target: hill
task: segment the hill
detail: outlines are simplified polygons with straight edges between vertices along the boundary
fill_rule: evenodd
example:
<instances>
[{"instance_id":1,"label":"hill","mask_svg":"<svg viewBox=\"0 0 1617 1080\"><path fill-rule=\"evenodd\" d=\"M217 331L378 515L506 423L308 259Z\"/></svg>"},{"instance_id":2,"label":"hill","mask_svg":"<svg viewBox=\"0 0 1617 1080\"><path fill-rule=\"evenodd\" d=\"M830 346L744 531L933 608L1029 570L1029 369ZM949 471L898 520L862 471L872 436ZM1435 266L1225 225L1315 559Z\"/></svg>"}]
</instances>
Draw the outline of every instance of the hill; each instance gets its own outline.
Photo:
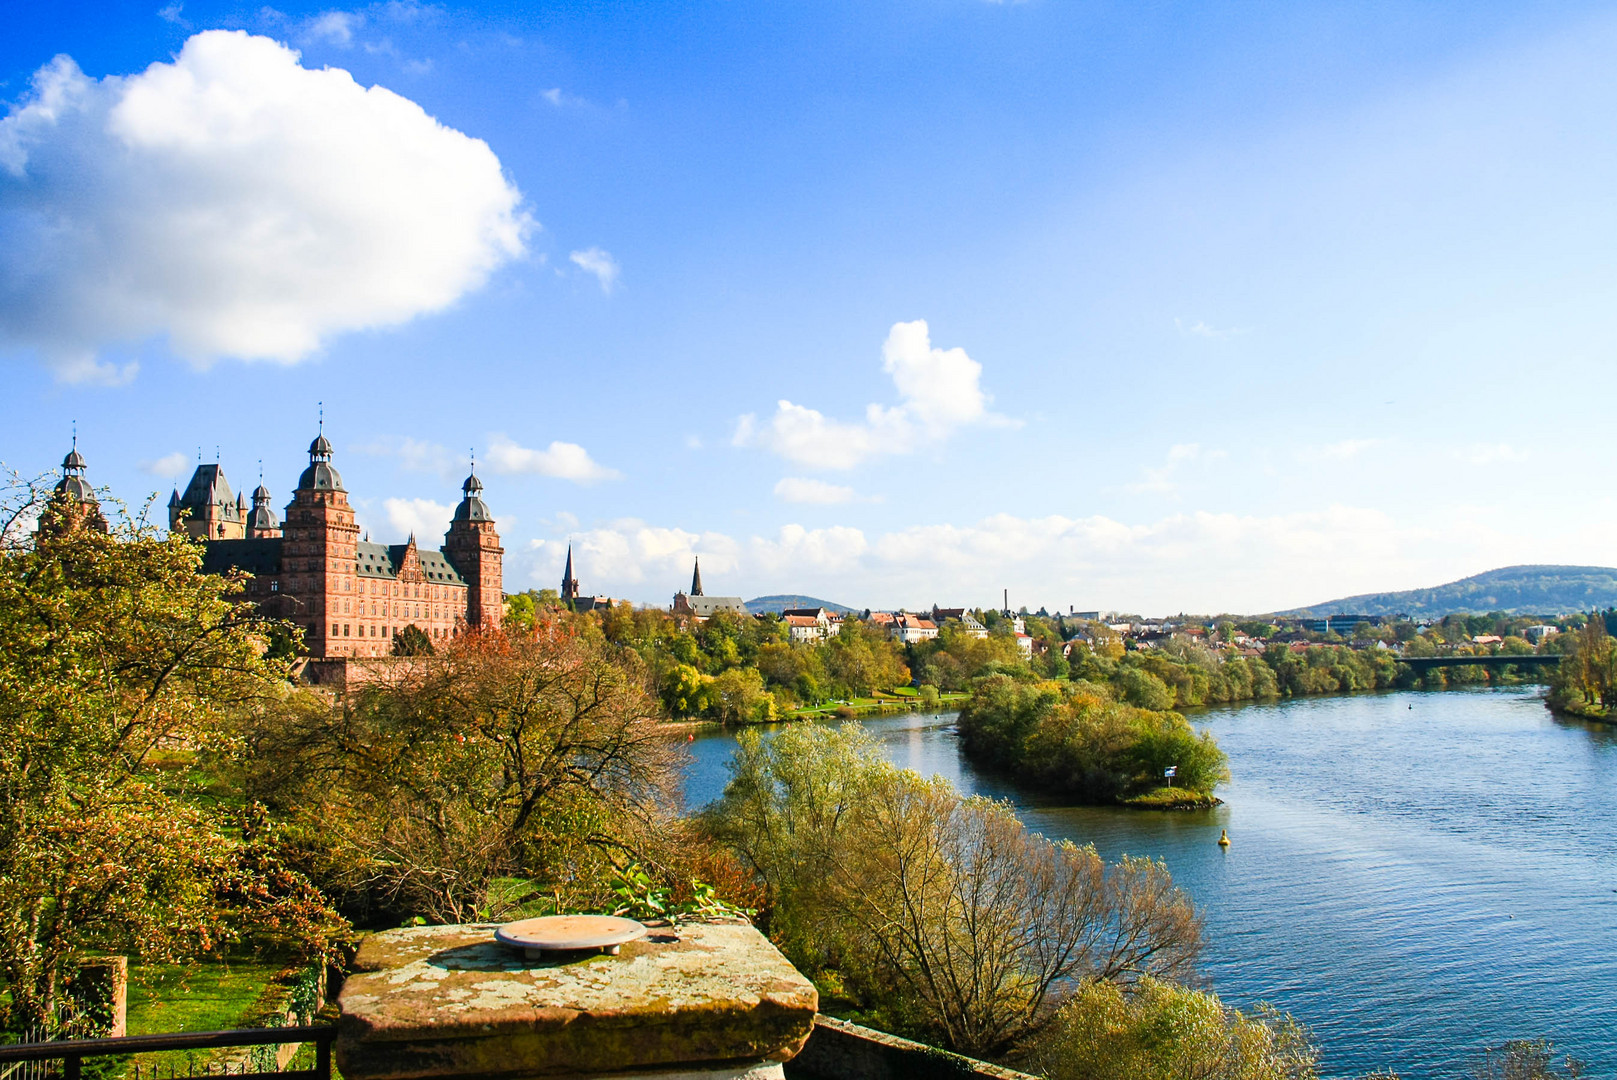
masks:
<instances>
[{"instance_id":1,"label":"hill","mask_svg":"<svg viewBox=\"0 0 1617 1080\"><path fill-rule=\"evenodd\" d=\"M752 614L772 613L777 614L786 609L823 607L829 612L848 614L857 610L846 606L804 595L777 594L744 601L747 609Z\"/></svg>"},{"instance_id":2,"label":"hill","mask_svg":"<svg viewBox=\"0 0 1617 1080\"><path fill-rule=\"evenodd\" d=\"M1552 615L1617 606L1617 568L1587 566L1519 565L1492 570L1437 587L1396 592L1361 594L1280 613L1319 617L1335 613L1387 616L1403 613L1415 617L1439 617L1452 613L1484 613L1497 612Z\"/></svg>"}]
</instances>

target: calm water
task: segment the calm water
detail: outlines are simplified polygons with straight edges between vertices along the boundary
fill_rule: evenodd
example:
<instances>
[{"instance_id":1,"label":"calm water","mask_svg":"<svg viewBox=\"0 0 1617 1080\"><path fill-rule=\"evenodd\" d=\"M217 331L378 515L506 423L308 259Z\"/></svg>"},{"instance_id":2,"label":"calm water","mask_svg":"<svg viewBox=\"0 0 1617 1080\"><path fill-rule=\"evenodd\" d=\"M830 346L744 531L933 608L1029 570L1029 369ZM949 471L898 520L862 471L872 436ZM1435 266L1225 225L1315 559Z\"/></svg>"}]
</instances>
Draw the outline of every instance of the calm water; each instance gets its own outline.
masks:
<instances>
[{"instance_id":1,"label":"calm water","mask_svg":"<svg viewBox=\"0 0 1617 1080\"><path fill-rule=\"evenodd\" d=\"M1064 807L975 773L959 752L950 715L886 717L866 723L895 763L928 774L943 774L964 790L1011 799L1032 829L1096 845L1108 857L1125 852L1162 858L1204 911L1211 943L1203 968L1214 989L1239 1008L1267 1000L1309 1024L1323 1048L1326 1075L1348 1076L1392 1066L1409 1079L1461 1075L1480 1047L1514 1037L1543 1036L1587 1061L1595 1078L1617 1075L1617 732L1552 720L1533 689L1363 695L1231 708L1200 713L1230 757L1234 778L1219 809L1193 814ZM734 740L721 734L695 741L686 795L698 805L721 793ZM1228 828L1232 848L1215 846L1220 828Z\"/></svg>"}]
</instances>

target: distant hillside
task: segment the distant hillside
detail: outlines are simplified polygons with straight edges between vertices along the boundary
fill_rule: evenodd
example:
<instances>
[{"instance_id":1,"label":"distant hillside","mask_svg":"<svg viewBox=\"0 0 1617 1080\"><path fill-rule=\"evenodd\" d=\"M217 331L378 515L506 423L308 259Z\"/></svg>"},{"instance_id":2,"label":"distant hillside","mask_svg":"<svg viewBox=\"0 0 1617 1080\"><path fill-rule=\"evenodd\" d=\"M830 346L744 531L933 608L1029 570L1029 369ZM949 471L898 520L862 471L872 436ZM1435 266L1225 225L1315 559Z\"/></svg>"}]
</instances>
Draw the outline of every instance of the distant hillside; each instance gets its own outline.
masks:
<instances>
[{"instance_id":1,"label":"distant hillside","mask_svg":"<svg viewBox=\"0 0 1617 1080\"><path fill-rule=\"evenodd\" d=\"M850 613L856 610L845 606L808 596L780 594L761 597L745 601L746 609L753 614L772 613L778 614L786 609L822 607L833 613Z\"/></svg>"},{"instance_id":2,"label":"distant hillside","mask_svg":"<svg viewBox=\"0 0 1617 1080\"><path fill-rule=\"evenodd\" d=\"M1320 617L1336 613L1387 616L1403 613L1417 617L1439 617L1452 613L1481 613L1496 612L1551 615L1617 606L1617 568L1585 566L1521 565L1497 569L1433 588L1352 596L1282 613Z\"/></svg>"}]
</instances>

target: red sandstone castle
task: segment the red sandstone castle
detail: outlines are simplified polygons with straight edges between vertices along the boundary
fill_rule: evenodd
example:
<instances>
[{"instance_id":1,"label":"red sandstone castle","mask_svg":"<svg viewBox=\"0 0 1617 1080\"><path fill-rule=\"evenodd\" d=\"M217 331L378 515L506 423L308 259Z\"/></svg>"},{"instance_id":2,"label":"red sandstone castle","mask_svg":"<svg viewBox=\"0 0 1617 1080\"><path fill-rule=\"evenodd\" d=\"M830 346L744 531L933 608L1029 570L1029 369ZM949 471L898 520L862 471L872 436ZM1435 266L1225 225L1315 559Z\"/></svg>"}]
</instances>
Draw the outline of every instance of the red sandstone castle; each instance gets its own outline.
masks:
<instances>
[{"instance_id":1,"label":"red sandstone castle","mask_svg":"<svg viewBox=\"0 0 1617 1080\"><path fill-rule=\"evenodd\" d=\"M219 464L199 465L183 494L175 490L169 504L170 530L183 530L206 544L203 572L222 573L236 568L251 574L247 595L268 614L302 625L307 653L315 659L388 656L395 634L413 625L436 642L475 628L499 628L503 613L502 555L494 520L481 497L482 484L474 474L467 477L442 549L419 549L413 534L406 544L382 545L362 540L339 473L331 462L334 447L321 433L309 447L310 464L299 479L282 525L270 507L270 492L260 483L249 510L244 497L233 495Z\"/></svg>"}]
</instances>

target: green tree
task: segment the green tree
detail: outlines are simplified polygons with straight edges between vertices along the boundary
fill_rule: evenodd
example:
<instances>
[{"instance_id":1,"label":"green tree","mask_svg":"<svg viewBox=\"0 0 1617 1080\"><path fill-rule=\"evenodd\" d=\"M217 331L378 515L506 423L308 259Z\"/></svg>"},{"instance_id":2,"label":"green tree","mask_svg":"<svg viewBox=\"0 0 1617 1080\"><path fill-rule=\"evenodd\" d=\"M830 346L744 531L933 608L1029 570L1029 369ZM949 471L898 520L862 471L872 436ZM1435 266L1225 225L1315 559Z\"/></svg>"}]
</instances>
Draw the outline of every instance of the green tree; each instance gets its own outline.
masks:
<instances>
[{"instance_id":1,"label":"green tree","mask_svg":"<svg viewBox=\"0 0 1617 1080\"><path fill-rule=\"evenodd\" d=\"M1251 1016L1225 1006L1216 996L1147 977L1128 994L1114 984L1091 982L1065 1004L1034 1042L1023 1063L1051 1080L1312 1080L1317 1076L1317 1052L1306 1031L1289 1016L1262 1007Z\"/></svg>"},{"instance_id":2,"label":"green tree","mask_svg":"<svg viewBox=\"0 0 1617 1080\"><path fill-rule=\"evenodd\" d=\"M0 551L0 971L4 1027L54 1026L67 969L87 951L129 952L149 960L174 960L206 954L251 933L253 922L283 920L274 910L298 888L296 875L247 886L254 872L239 836L217 813L188 801L153 760L160 751L228 746L238 710L283 693L289 665L271 656L268 625L235 599L243 589L240 577L199 574L201 548L180 534L162 538L139 523L119 518L108 533L81 531L34 540L12 529ZM15 523L14 509L35 496L27 483L15 483L0 501L0 518ZM304 943L321 950L325 939Z\"/></svg>"},{"instance_id":3,"label":"green tree","mask_svg":"<svg viewBox=\"0 0 1617 1080\"><path fill-rule=\"evenodd\" d=\"M432 656L436 651L429 637L416 625L412 623L402 628L394 634L392 644L392 655L399 657Z\"/></svg>"},{"instance_id":4,"label":"green tree","mask_svg":"<svg viewBox=\"0 0 1617 1080\"><path fill-rule=\"evenodd\" d=\"M1053 843L1027 832L1005 804L961 797L947 782L894 769L859 728L798 725L766 742L753 733L744 734L725 794L704 816L710 833L731 846L767 887L770 935L806 970L839 980L888 1025L977 1056L1003 1053L1039 1029L1062 999L1090 979L1129 984L1145 976L1188 976L1202 945L1201 923L1192 905L1157 862L1126 858L1109 867L1092 848Z\"/></svg>"}]
</instances>

